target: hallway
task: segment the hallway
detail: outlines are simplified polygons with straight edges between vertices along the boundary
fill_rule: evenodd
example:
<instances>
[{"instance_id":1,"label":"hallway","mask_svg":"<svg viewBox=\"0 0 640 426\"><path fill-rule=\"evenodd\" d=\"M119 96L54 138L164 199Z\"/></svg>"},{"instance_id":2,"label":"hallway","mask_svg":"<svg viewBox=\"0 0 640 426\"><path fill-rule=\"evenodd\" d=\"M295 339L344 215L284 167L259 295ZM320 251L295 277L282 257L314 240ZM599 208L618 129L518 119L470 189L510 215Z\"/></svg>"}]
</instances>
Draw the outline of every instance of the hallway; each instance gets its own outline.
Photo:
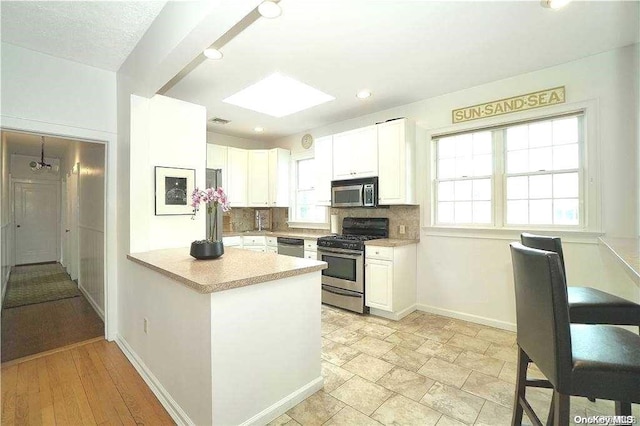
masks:
<instances>
[{"instance_id":1,"label":"hallway","mask_svg":"<svg viewBox=\"0 0 640 426\"><path fill-rule=\"evenodd\" d=\"M13 267L9 281L2 312L1 359L3 363L12 360L62 347L104 335L104 323L77 287L76 283L71 280L59 263Z\"/></svg>"}]
</instances>

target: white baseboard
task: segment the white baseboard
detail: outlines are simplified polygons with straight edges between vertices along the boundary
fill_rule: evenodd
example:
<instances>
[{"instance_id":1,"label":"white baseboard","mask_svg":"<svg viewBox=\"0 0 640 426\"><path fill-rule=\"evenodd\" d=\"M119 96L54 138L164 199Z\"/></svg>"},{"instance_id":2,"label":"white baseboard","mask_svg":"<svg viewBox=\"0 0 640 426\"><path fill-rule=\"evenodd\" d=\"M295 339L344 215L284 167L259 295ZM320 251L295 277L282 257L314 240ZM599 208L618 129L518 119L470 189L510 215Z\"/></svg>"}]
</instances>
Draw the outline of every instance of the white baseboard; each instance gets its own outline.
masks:
<instances>
[{"instance_id":1,"label":"white baseboard","mask_svg":"<svg viewBox=\"0 0 640 426\"><path fill-rule=\"evenodd\" d=\"M417 304L417 310L467 321L510 331L516 332L516 324L512 323L466 313L450 310L440 308L422 304Z\"/></svg>"},{"instance_id":2,"label":"white baseboard","mask_svg":"<svg viewBox=\"0 0 640 426\"><path fill-rule=\"evenodd\" d=\"M102 319L103 323L105 322L105 318L103 310L101 309L85 289L79 284L78 285L78 289L82 292L86 299L101 319Z\"/></svg>"},{"instance_id":3,"label":"white baseboard","mask_svg":"<svg viewBox=\"0 0 640 426\"><path fill-rule=\"evenodd\" d=\"M138 372L165 409L176 423L178 425L195 425L195 423L189 418L187 414L171 396L140 358L121 335L117 335L116 340L117 344Z\"/></svg>"},{"instance_id":4,"label":"white baseboard","mask_svg":"<svg viewBox=\"0 0 640 426\"><path fill-rule=\"evenodd\" d=\"M324 380L322 376L320 376L301 388L288 395L284 398L278 401L272 405L241 424L243 426L264 425L275 419L311 395L315 393L323 387Z\"/></svg>"},{"instance_id":5,"label":"white baseboard","mask_svg":"<svg viewBox=\"0 0 640 426\"><path fill-rule=\"evenodd\" d=\"M400 311L396 313L385 311L378 309L374 308L370 308L370 314L382 317L388 319L396 321L400 320L416 310L418 306L414 304L405 309Z\"/></svg>"}]
</instances>

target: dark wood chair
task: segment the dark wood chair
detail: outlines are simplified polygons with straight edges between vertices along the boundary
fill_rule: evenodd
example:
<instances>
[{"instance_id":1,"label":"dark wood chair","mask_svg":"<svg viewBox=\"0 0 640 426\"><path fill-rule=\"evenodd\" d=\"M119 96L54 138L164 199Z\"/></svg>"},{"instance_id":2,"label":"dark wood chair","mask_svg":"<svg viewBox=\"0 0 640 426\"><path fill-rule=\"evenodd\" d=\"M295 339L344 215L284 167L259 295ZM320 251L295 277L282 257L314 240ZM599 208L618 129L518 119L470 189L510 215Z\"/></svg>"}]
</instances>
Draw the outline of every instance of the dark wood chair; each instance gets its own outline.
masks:
<instances>
[{"instance_id":1,"label":"dark wood chair","mask_svg":"<svg viewBox=\"0 0 640 426\"><path fill-rule=\"evenodd\" d=\"M631 403L640 403L640 336L622 328L609 325L570 324L566 282L560 258L557 253L527 247L519 243L511 243L511 249L515 286L517 325L518 371L512 425L521 425L523 410L535 425L543 425L526 399L526 387L540 387L554 389L548 424L565 426L569 424L570 396L605 399L616 401L616 415L630 415ZM535 363L548 380L530 380L525 376L529 362Z\"/></svg>"},{"instance_id":2,"label":"dark wood chair","mask_svg":"<svg viewBox=\"0 0 640 426\"><path fill-rule=\"evenodd\" d=\"M600 324L640 326L640 304L635 303L603 291L591 287L568 286L567 290L569 310L570 323L585 324ZM521 242L524 246L558 253L562 270L566 278L566 272L561 241L560 237L554 237L522 233Z\"/></svg>"}]
</instances>

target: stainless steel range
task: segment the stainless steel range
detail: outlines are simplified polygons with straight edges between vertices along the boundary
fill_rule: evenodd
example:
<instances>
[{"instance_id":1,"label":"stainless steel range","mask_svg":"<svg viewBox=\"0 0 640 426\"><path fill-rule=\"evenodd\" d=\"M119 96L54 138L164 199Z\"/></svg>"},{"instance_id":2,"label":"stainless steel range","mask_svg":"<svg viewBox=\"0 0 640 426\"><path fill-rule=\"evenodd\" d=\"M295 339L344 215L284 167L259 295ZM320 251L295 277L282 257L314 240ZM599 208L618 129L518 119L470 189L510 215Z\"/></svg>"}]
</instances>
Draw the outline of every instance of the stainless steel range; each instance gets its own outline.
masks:
<instances>
[{"instance_id":1,"label":"stainless steel range","mask_svg":"<svg viewBox=\"0 0 640 426\"><path fill-rule=\"evenodd\" d=\"M364 268L364 242L372 239L387 238L389 234L389 220L385 218L356 218L348 217L343 219L343 235L336 235L319 238L317 242L318 259L328 263L328 268L322 271L322 302L331 305L357 312L364 313L369 309L365 307Z\"/></svg>"}]
</instances>

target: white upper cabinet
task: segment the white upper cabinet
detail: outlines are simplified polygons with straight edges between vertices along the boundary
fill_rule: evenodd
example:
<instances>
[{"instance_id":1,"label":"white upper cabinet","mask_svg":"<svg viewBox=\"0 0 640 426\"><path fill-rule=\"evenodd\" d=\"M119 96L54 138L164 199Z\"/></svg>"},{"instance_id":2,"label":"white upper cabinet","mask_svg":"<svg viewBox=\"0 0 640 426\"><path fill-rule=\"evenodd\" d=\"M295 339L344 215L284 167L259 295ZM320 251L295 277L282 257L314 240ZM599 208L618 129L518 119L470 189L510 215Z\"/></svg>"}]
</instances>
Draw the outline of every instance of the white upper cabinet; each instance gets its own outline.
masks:
<instances>
[{"instance_id":1,"label":"white upper cabinet","mask_svg":"<svg viewBox=\"0 0 640 426\"><path fill-rule=\"evenodd\" d=\"M289 179L290 157L291 159L290 151L280 148L270 149L268 157L269 167L268 178L269 183L268 200L269 207L289 207Z\"/></svg>"},{"instance_id":2,"label":"white upper cabinet","mask_svg":"<svg viewBox=\"0 0 640 426\"><path fill-rule=\"evenodd\" d=\"M212 144L207 144L207 169L220 169L222 172L222 183L221 185L226 191L227 187L227 173L228 169L227 162L228 148L225 146L216 145Z\"/></svg>"},{"instance_id":3,"label":"white upper cabinet","mask_svg":"<svg viewBox=\"0 0 640 426\"><path fill-rule=\"evenodd\" d=\"M316 167L316 182L315 186L316 204L323 206L331 206L331 182L333 178L333 136L324 137L316 139L314 143L314 155Z\"/></svg>"},{"instance_id":4,"label":"white upper cabinet","mask_svg":"<svg viewBox=\"0 0 640 426\"><path fill-rule=\"evenodd\" d=\"M269 207L269 192L270 188L269 169L269 151L265 150L248 150L248 207Z\"/></svg>"},{"instance_id":5,"label":"white upper cabinet","mask_svg":"<svg viewBox=\"0 0 640 426\"><path fill-rule=\"evenodd\" d=\"M375 125L333 135L333 176L334 180L378 176L378 161L377 130Z\"/></svg>"},{"instance_id":6,"label":"white upper cabinet","mask_svg":"<svg viewBox=\"0 0 640 426\"><path fill-rule=\"evenodd\" d=\"M404 204L415 204L416 200L415 189L415 169L414 165L415 149L415 124L407 119L399 119L377 125L378 165L379 186L378 188L379 204L383 205Z\"/></svg>"},{"instance_id":7,"label":"white upper cabinet","mask_svg":"<svg viewBox=\"0 0 640 426\"><path fill-rule=\"evenodd\" d=\"M227 164L228 170L227 177L228 181L227 188L225 188L231 207L247 207L248 183L248 151L243 149L228 147ZM266 173L265 178L266 181Z\"/></svg>"},{"instance_id":8,"label":"white upper cabinet","mask_svg":"<svg viewBox=\"0 0 640 426\"><path fill-rule=\"evenodd\" d=\"M228 195L231 207L288 207L289 193L289 175L290 151L279 148L268 150L249 150L208 144L207 149L207 168L222 170L222 185Z\"/></svg>"}]
</instances>

